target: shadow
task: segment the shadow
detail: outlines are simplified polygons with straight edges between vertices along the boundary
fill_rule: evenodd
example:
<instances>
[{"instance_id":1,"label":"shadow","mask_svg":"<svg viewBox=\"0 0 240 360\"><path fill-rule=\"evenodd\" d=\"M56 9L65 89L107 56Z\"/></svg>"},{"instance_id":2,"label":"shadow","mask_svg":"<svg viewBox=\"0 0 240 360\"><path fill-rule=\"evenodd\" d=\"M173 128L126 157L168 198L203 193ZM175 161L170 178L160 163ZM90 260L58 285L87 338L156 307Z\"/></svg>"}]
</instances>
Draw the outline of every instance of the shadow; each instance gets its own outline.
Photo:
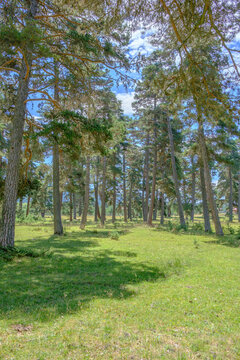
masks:
<instances>
[{"instance_id":1,"label":"shadow","mask_svg":"<svg viewBox=\"0 0 240 360\"><path fill-rule=\"evenodd\" d=\"M230 237L230 236L221 238L220 237L215 240L209 241L204 241L204 243L212 245L210 244L212 244L225 246L235 248L239 248L240 246L240 239L239 239L234 236Z\"/></svg>"},{"instance_id":2,"label":"shadow","mask_svg":"<svg viewBox=\"0 0 240 360\"><path fill-rule=\"evenodd\" d=\"M165 265L161 268L132 260L138 255L129 251L116 251L101 249L96 239L84 240L91 234L88 232L72 233L69 237L53 237L23 242L27 246L40 249L46 247L46 241L54 249L65 252L68 256L62 253L45 258L21 258L9 263L0 262L0 317L26 322L39 321L49 321L65 314L80 311L88 306L93 299L99 298L103 299L110 298L120 300L136 295L133 289L128 286L147 281L151 282L161 279L166 279L173 265L169 263L169 268ZM81 255L72 255L76 251L80 251ZM102 236L102 231L99 231L96 235Z\"/></svg>"}]
</instances>

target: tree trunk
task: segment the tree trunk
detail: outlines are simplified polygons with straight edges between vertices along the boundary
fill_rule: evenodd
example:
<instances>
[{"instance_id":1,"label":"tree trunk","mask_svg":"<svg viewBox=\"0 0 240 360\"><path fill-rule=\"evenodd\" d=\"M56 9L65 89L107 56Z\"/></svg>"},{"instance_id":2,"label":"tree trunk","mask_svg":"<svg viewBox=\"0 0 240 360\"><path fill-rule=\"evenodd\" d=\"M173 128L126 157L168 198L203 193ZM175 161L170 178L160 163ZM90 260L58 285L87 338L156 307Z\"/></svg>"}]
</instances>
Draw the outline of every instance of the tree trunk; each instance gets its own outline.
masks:
<instances>
[{"instance_id":1,"label":"tree trunk","mask_svg":"<svg viewBox=\"0 0 240 360\"><path fill-rule=\"evenodd\" d=\"M130 181L129 197L128 204L128 217L130 220L131 222L132 220L132 181Z\"/></svg>"},{"instance_id":2,"label":"tree trunk","mask_svg":"<svg viewBox=\"0 0 240 360\"><path fill-rule=\"evenodd\" d=\"M150 143L149 129L147 132L146 142L145 155L144 174L145 192L144 212L144 221L147 222L148 217L148 213L149 195L149 141Z\"/></svg>"},{"instance_id":3,"label":"tree trunk","mask_svg":"<svg viewBox=\"0 0 240 360\"><path fill-rule=\"evenodd\" d=\"M69 194L69 211L70 209L69 214L70 215L69 218L70 222L72 222L73 218L73 195L71 191Z\"/></svg>"},{"instance_id":4,"label":"tree trunk","mask_svg":"<svg viewBox=\"0 0 240 360\"><path fill-rule=\"evenodd\" d=\"M63 233L63 229L61 215L62 196L60 196L60 178L59 163L60 165L59 147L57 142L58 141L54 139L53 150L53 197L54 219L54 234L58 235L62 235ZM58 63L54 61L54 73L55 77L54 90L54 100L58 102L59 100L59 89L58 85L59 81L59 74Z\"/></svg>"},{"instance_id":5,"label":"tree trunk","mask_svg":"<svg viewBox=\"0 0 240 360\"><path fill-rule=\"evenodd\" d=\"M112 223L115 223L116 219L116 175L114 170L113 175L113 202L112 219ZM115 158L116 160L116 155L114 153L114 166L116 161Z\"/></svg>"},{"instance_id":6,"label":"tree trunk","mask_svg":"<svg viewBox=\"0 0 240 360\"><path fill-rule=\"evenodd\" d=\"M177 196L178 209L180 221L181 226L185 227L185 221L182 203L180 191L179 186L179 182L177 174L175 158L175 154L173 137L171 125L169 116L167 119L168 127L168 132L170 145L171 157L172 168L174 184L175 186L176 198Z\"/></svg>"},{"instance_id":7,"label":"tree trunk","mask_svg":"<svg viewBox=\"0 0 240 360\"><path fill-rule=\"evenodd\" d=\"M73 192L73 217L75 221L77 217L77 213L76 200L76 194L77 193Z\"/></svg>"},{"instance_id":8,"label":"tree trunk","mask_svg":"<svg viewBox=\"0 0 240 360\"><path fill-rule=\"evenodd\" d=\"M24 58L22 60L18 83L18 87L14 113L11 131L9 151L5 182L3 203L2 212L2 217L0 241L0 245L3 247L14 247L15 227L15 217L16 213L17 197L19 174L19 167L23 134L24 128L26 108L26 101L28 97L29 89L29 81L31 72L33 55L32 52L32 44L31 41L26 46ZM34 23L34 18L37 13L37 7L38 3L37 0L29 0L29 10L27 22Z\"/></svg>"},{"instance_id":9,"label":"tree trunk","mask_svg":"<svg viewBox=\"0 0 240 360\"><path fill-rule=\"evenodd\" d=\"M240 173L239 171L238 178L238 220L240 223Z\"/></svg>"},{"instance_id":10,"label":"tree trunk","mask_svg":"<svg viewBox=\"0 0 240 360\"><path fill-rule=\"evenodd\" d=\"M22 211L23 204L23 200L22 196L19 200L19 210Z\"/></svg>"},{"instance_id":11,"label":"tree trunk","mask_svg":"<svg viewBox=\"0 0 240 360\"><path fill-rule=\"evenodd\" d=\"M196 175L195 171L196 171L194 164L194 158L192 155L191 159L192 167L192 186L191 203L191 221L194 222L194 214L195 200L195 196L196 180Z\"/></svg>"},{"instance_id":12,"label":"tree trunk","mask_svg":"<svg viewBox=\"0 0 240 360\"><path fill-rule=\"evenodd\" d=\"M106 157L104 156L102 161L103 163L103 167L102 184L102 188L101 205L101 226L104 226L106 218L106 212L105 214L106 208L105 200L106 184Z\"/></svg>"},{"instance_id":13,"label":"tree trunk","mask_svg":"<svg viewBox=\"0 0 240 360\"><path fill-rule=\"evenodd\" d=\"M201 188L202 198L203 212L204 218L205 232L211 232L211 227L210 222L209 211L207 202L207 198L205 182L204 173L204 169L202 165L200 165L200 178Z\"/></svg>"},{"instance_id":14,"label":"tree trunk","mask_svg":"<svg viewBox=\"0 0 240 360\"><path fill-rule=\"evenodd\" d=\"M233 220L233 187L232 174L231 167L229 167L229 196L229 222L232 222Z\"/></svg>"},{"instance_id":15,"label":"tree trunk","mask_svg":"<svg viewBox=\"0 0 240 360\"><path fill-rule=\"evenodd\" d=\"M144 191L145 187L145 184L144 177L143 175L142 190L142 198L141 196L142 200L142 217L144 222L145 220L145 206L144 199L145 199L144 195L145 189Z\"/></svg>"},{"instance_id":16,"label":"tree trunk","mask_svg":"<svg viewBox=\"0 0 240 360\"><path fill-rule=\"evenodd\" d=\"M78 209L79 217L81 217L82 213L82 196L80 193L79 200L79 208Z\"/></svg>"},{"instance_id":17,"label":"tree trunk","mask_svg":"<svg viewBox=\"0 0 240 360\"><path fill-rule=\"evenodd\" d=\"M63 229L61 215L61 199L59 187L60 187L59 161L59 149L58 145L56 141L54 141L53 148L53 204L54 224L54 234L58 235L62 235L63 233Z\"/></svg>"},{"instance_id":18,"label":"tree trunk","mask_svg":"<svg viewBox=\"0 0 240 360\"><path fill-rule=\"evenodd\" d=\"M97 157L96 170L94 186L95 202L95 215L94 213L95 222L99 221L98 220L99 210L98 195L99 181L99 157Z\"/></svg>"},{"instance_id":19,"label":"tree trunk","mask_svg":"<svg viewBox=\"0 0 240 360\"><path fill-rule=\"evenodd\" d=\"M165 205L164 200L164 195L162 191L161 193L161 215L160 224L163 225L164 223L164 209Z\"/></svg>"},{"instance_id":20,"label":"tree trunk","mask_svg":"<svg viewBox=\"0 0 240 360\"><path fill-rule=\"evenodd\" d=\"M123 151L123 200L124 216L124 222L127 222L127 203L126 186L126 163L125 152L125 148Z\"/></svg>"},{"instance_id":21,"label":"tree trunk","mask_svg":"<svg viewBox=\"0 0 240 360\"><path fill-rule=\"evenodd\" d=\"M26 218L29 214L30 210L30 203L31 197L32 196L28 195L27 205L26 214Z\"/></svg>"},{"instance_id":22,"label":"tree trunk","mask_svg":"<svg viewBox=\"0 0 240 360\"><path fill-rule=\"evenodd\" d=\"M203 125L199 122L199 140L201 152L201 157L204 168L204 176L207 195L208 201L211 211L215 228L216 234L222 237L223 233L223 232L220 221L216 204L212 187L211 173L210 173L208 156L207 154L207 150L206 146L204 133L203 129Z\"/></svg>"},{"instance_id":23,"label":"tree trunk","mask_svg":"<svg viewBox=\"0 0 240 360\"><path fill-rule=\"evenodd\" d=\"M81 222L80 227L83 231L85 227L87 222L87 216L89 204L89 195L90 177L90 158L91 157L87 156L86 165L86 171L85 186L84 203Z\"/></svg>"},{"instance_id":24,"label":"tree trunk","mask_svg":"<svg viewBox=\"0 0 240 360\"><path fill-rule=\"evenodd\" d=\"M157 188L155 198L155 202L153 216L153 220L155 220L156 222L157 218L157 214L159 206L159 199L158 190Z\"/></svg>"},{"instance_id":25,"label":"tree trunk","mask_svg":"<svg viewBox=\"0 0 240 360\"><path fill-rule=\"evenodd\" d=\"M153 143L154 149L154 156L153 165L152 184L152 188L150 204L147 222L149 226L152 226L153 214L155 202L156 181L157 165L157 138L156 119L156 98L154 98L154 125L153 123L154 129L154 145Z\"/></svg>"}]
</instances>

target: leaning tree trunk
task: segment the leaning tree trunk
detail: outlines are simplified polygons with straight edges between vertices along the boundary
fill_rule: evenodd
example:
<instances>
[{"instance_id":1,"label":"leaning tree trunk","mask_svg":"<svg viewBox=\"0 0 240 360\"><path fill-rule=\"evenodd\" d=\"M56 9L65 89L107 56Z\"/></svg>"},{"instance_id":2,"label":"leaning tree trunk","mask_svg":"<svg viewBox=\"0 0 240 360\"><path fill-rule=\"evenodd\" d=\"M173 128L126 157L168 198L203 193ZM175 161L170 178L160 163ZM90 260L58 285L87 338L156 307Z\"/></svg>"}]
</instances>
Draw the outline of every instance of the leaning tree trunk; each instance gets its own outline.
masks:
<instances>
[{"instance_id":1,"label":"leaning tree trunk","mask_svg":"<svg viewBox=\"0 0 240 360\"><path fill-rule=\"evenodd\" d=\"M144 210L144 221L147 222L148 216L149 195L149 145L150 141L149 130L147 132L146 145L145 154L144 173L145 192Z\"/></svg>"},{"instance_id":2,"label":"leaning tree trunk","mask_svg":"<svg viewBox=\"0 0 240 360\"><path fill-rule=\"evenodd\" d=\"M174 144L172 130L169 116L167 119L168 129L168 133L170 145L171 157L172 168L174 184L175 186L176 198L177 196L178 209L180 221L181 226L185 227L185 221L182 203L180 191L179 186L179 182L177 174L175 156Z\"/></svg>"},{"instance_id":3,"label":"leaning tree trunk","mask_svg":"<svg viewBox=\"0 0 240 360\"><path fill-rule=\"evenodd\" d=\"M21 67L19 75L18 86L14 113L11 132L7 167L6 174L3 203L2 212L2 217L0 241L0 245L3 247L14 247L15 227L15 217L16 213L17 197L19 174L19 170L21 150L25 119L26 107L26 103L29 92L29 81L31 72L33 55L32 50L32 42L30 41L26 46L25 53L22 59ZM38 0L29 0L29 11L27 21L29 23L34 23L34 18L37 13Z\"/></svg>"},{"instance_id":4,"label":"leaning tree trunk","mask_svg":"<svg viewBox=\"0 0 240 360\"><path fill-rule=\"evenodd\" d=\"M164 196L163 192L161 192L161 213L160 224L163 225L164 223L164 211L165 207Z\"/></svg>"},{"instance_id":5,"label":"leaning tree trunk","mask_svg":"<svg viewBox=\"0 0 240 360\"><path fill-rule=\"evenodd\" d=\"M123 200L124 216L124 222L127 222L127 203L126 186L126 163L125 150L123 150Z\"/></svg>"},{"instance_id":6,"label":"leaning tree trunk","mask_svg":"<svg viewBox=\"0 0 240 360\"><path fill-rule=\"evenodd\" d=\"M232 174L231 167L229 167L229 196L229 222L232 222L233 220L233 187Z\"/></svg>"},{"instance_id":7,"label":"leaning tree trunk","mask_svg":"<svg viewBox=\"0 0 240 360\"><path fill-rule=\"evenodd\" d=\"M215 228L216 234L220 236L224 235L223 234L223 231L221 225L214 195L212 187L212 183L208 157L207 150L203 128L203 127L202 123L199 123L199 130L198 128L199 136L199 141L200 145L201 157L204 168L204 176L207 195L208 201L211 211Z\"/></svg>"},{"instance_id":8,"label":"leaning tree trunk","mask_svg":"<svg viewBox=\"0 0 240 360\"><path fill-rule=\"evenodd\" d=\"M203 212L204 218L205 232L211 232L211 227L210 222L209 211L207 202L207 198L205 182L204 173L204 169L202 165L200 165L200 182L201 186L202 200Z\"/></svg>"},{"instance_id":9,"label":"leaning tree trunk","mask_svg":"<svg viewBox=\"0 0 240 360\"><path fill-rule=\"evenodd\" d=\"M19 211L22 211L23 205L23 198L21 197L19 201Z\"/></svg>"},{"instance_id":10,"label":"leaning tree trunk","mask_svg":"<svg viewBox=\"0 0 240 360\"><path fill-rule=\"evenodd\" d=\"M106 187L106 157L104 156L102 161L103 163L103 167L102 182L101 207L101 226L104 226L106 218L106 206L105 201L106 195L105 197Z\"/></svg>"},{"instance_id":11,"label":"leaning tree trunk","mask_svg":"<svg viewBox=\"0 0 240 360\"><path fill-rule=\"evenodd\" d=\"M86 226L88 209L89 205L89 195L90 177L90 158L91 157L87 156L86 165L86 170L85 185L84 204L81 221L80 227L83 231L85 227Z\"/></svg>"},{"instance_id":12,"label":"leaning tree trunk","mask_svg":"<svg viewBox=\"0 0 240 360\"><path fill-rule=\"evenodd\" d=\"M240 223L240 173L239 171L238 178L238 220Z\"/></svg>"},{"instance_id":13,"label":"leaning tree trunk","mask_svg":"<svg viewBox=\"0 0 240 360\"><path fill-rule=\"evenodd\" d=\"M191 203L191 221L194 222L194 214L195 200L195 196L196 180L196 172L195 172L196 170L194 164L194 158L192 155L191 159L192 167L192 186Z\"/></svg>"}]
</instances>

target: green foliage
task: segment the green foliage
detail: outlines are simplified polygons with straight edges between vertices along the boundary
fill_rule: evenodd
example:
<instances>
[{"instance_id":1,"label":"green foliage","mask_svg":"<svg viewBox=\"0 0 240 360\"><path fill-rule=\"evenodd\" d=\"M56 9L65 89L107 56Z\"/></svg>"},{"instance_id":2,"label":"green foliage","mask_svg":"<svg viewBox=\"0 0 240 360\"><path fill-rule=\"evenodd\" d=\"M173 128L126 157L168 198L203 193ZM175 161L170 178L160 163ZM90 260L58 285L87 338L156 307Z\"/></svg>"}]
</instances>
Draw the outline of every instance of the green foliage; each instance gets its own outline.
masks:
<instances>
[{"instance_id":1,"label":"green foliage","mask_svg":"<svg viewBox=\"0 0 240 360\"><path fill-rule=\"evenodd\" d=\"M111 239L114 240L119 240L120 236L119 232L118 231L115 231L111 232Z\"/></svg>"},{"instance_id":2,"label":"green foliage","mask_svg":"<svg viewBox=\"0 0 240 360\"><path fill-rule=\"evenodd\" d=\"M28 257L35 258L42 257L47 255L49 257L50 255L50 253L47 254L48 250L43 251L41 250L35 250L26 248L10 247L6 248L0 247L0 260L7 261L7 262L12 261L17 258L21 258Z\"/></svg>"}]
</instances>

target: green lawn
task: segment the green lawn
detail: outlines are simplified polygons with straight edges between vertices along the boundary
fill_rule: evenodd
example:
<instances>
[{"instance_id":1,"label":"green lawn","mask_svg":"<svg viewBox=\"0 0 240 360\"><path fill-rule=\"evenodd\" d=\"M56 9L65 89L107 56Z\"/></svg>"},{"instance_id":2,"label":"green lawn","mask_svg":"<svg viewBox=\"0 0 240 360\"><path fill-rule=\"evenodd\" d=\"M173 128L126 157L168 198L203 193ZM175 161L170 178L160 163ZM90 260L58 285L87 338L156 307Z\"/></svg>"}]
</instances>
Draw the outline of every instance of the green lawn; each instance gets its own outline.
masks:
<instances>
[{"instance_id":1,"label":"green lawn","mask_svg":"<svg viewBox=\"0 0 240 360\"><path fill-rule=\"evenodd\" d=\"M36 258L21 258L8 262L0 261L0 359L44 360L49 359L117 359L135 360L160 359L240 359L240 248L230 240L236 235L227 235L221 245L215 235L205 235L202 231L171 232L166 229L148 228L139 224L129 224L126 228L120 222L115 230L110 224L104 229L97 228L95 224L90 224L85 231L80 231L77 225L65 225L66 236L60 237L52 237L52 224L18 225L16 230L17 246L34 249L50 249L52 256ZM120 236L119 240L111 239L111 233L118 231Z\"/></svg>"}]
</instances>

